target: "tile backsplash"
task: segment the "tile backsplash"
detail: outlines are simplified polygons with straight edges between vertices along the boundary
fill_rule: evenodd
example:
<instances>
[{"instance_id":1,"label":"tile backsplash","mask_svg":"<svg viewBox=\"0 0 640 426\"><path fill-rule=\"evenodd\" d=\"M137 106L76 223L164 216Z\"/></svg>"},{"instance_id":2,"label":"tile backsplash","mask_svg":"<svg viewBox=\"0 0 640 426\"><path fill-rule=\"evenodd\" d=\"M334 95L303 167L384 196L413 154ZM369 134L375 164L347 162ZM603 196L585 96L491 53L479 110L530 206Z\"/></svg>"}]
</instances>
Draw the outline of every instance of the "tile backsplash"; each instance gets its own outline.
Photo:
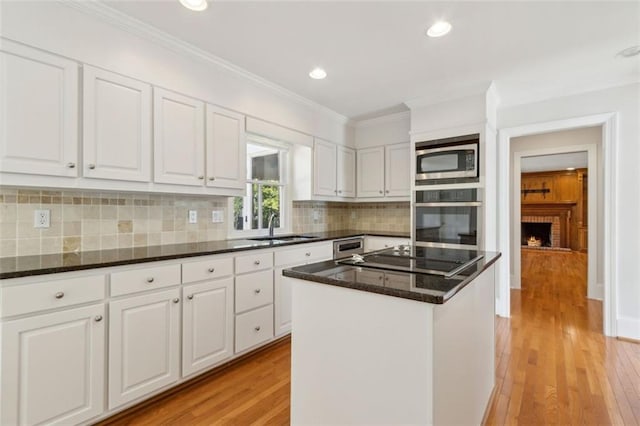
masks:
<instances>
[{"instance_id":1,"label":"tile backsplash","mask_svg":"<svg viewBox=\"0 0 640 426\"><path fill-rule=\"evenodd\" d=\"M189 242L220 240L227 239L227 223L211 223L211 210L223 210L226 219L227 197L162 194L130 193L60 190L46 190L0 187L0 257L6 257L159 245ZM303 202L293 202L292 229L295 233L332 231L348 229L363 231L391 231L410 232L410 202L370 203ZM38 209L50 210L50 228L34 228L34 211ZM188 224L188 210L196 210L198 214L198 224Z\"/></svg>"},{"instance_id":2,"label":"tile backsplash","mask_svg":"<svg viewBox=\"0 0 640 426\"><path fill-rule=\"evenodd\" d=\"M226 197L221 197L162 194L102 193L104 192L40 190L16 188L0 188L0 257L4 257L132 247L226 239L226 223L211 223L211 210L227 209ZM41 229L33 227L35 209L50 209L50 227ZM188 224L188 210L198 210L198 224Z\"/></svg>"}]
</instances>

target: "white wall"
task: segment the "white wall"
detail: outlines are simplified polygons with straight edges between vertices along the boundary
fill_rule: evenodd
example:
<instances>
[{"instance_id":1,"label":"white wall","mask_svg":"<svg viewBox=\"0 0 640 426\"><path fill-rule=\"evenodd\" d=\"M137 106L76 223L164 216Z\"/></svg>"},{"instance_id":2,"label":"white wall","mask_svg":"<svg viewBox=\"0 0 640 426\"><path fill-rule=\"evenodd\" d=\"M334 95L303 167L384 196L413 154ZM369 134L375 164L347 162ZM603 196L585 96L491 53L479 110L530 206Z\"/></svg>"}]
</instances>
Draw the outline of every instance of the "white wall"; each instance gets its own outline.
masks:
<instances>
[{"instance_id":1,"label":"white wall","mask_svg":"<svg viewBox=\"0 0 640 426\"><path fill-rule=\"evenodd\" d=\"M123 29L117 25L118 19L108 22L81 7L50 1L26 2L0 2L0 35L33 46L85 63L107 69L191 96L311 135L317 136L336 143L352 145L352 130L347 129L346 118L325 108L284 91L270 88L260 82L234 72L222 66L209 61L157 42L135 29Z\"/></svg>"},{"instance_id":2,"label":"white wall","mask_svg":"<svg viewBox=\"0 0 640 426\"><path fill-rule=\"evenodd\" d=\"M408 143L410 139L409 134L410 130L411 118L410 112L405 112L397 113L373 119L360 121L353 126L355 134L355 148L365 148L400 143Z\"/></svg>"},{"instance_id":3,"label":"white wall","mask_svg":"<svg viewBox=\"0 0 640 426\"><path fill-rule=\"evenodd\" d=\"M638 222L640 215L640 169L638 165L640 157L640 83L628 85L540 102L501 109L498 113L498 128L500 129L606 113L618 112L617 144L615 156L617 165L613 178L618 203L613 221L613 233L612 238L615 249L615 258L612 265L617 304L617 335L636 339L640 339L640 261L640 229ZM501 228L509 225L506 223L500 223Z\"/></svg>"},{"instance_id":4,"label":"white wall","mask_svg":"<svg viewBox=\"0 0 640 426\"><path fill-rule=\"evenodd\" d=\"M597 231L597 247L588 250L596 253L596 278L594 283L597 288L590 288L589 295L598 299L602 299L602 284L604 280L604 212L603 203L599 201L604 189L604 178L602 156L602 126L597 126L513 138L510 145L511 171L512 177L521 170L515 170L514 154L534 150L545 150L557 148L566 148L569 152L573 146L595 145L597 154L597 170L588 170L589 179L595 178L597 182L596 186L597 224L589 224L589 232ZM514 255L511 259L512 274L519 274L520 265L516 250L520 250L520 219L512 213L511 230L511 251ZM520 203L520 197L515 196L519 188L513 188L513 180L510 194L513 194L511 212L518 211L517 207ZM512 287L519 287L520 279L512 280Z\"/></svg>"}]
</instances>

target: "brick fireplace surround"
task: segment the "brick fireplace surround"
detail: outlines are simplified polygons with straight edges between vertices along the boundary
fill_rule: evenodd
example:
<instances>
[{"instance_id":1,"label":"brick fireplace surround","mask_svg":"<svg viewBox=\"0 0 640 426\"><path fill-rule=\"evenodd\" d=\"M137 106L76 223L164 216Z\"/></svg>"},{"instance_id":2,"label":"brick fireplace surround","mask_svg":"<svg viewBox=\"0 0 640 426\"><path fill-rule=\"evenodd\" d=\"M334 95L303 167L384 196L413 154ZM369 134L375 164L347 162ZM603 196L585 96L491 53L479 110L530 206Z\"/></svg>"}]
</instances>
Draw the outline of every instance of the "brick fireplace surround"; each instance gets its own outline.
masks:
<instances>
[{"instance_id":1,"label":"brick fireplace surround","mask_svg":"<svg viewBox=\"0 0 640 426\"><path fill-rule=\"evenodd\" d=\"M561 221L559 216L522 216L521 223L551 223L551 248L561 248Z\"/></svg>"}]
</instances>

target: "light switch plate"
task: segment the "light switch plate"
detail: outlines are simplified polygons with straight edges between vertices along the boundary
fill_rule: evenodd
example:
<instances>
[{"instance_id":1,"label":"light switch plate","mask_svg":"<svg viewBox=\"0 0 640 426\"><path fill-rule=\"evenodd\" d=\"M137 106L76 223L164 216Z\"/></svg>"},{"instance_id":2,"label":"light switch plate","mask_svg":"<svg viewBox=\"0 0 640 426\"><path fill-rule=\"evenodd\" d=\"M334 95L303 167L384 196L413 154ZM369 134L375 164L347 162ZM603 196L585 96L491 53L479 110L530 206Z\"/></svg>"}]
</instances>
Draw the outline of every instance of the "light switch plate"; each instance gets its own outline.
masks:
<instances>
[{"instance_id":1,"label":"light switch plate","mask_svg":"<svg viewBox=\"0 0 640 426\"><path fill-rule=\"evenodd\" d=\"M211 217L212 223L223 223L224 221L224 215L222 210L212 210L212 215Z\"/></svg>"},{"instance_id":2,"label":"light switch plate","mask_svg":"<svg viewBox=\"0 0 640 426\"><path fill-rule=\"evenodd\" d=\"M197 223L197 210L189 210L188 215L188 220L190 224L194 224Z\"/></svg>"}]
</instances>

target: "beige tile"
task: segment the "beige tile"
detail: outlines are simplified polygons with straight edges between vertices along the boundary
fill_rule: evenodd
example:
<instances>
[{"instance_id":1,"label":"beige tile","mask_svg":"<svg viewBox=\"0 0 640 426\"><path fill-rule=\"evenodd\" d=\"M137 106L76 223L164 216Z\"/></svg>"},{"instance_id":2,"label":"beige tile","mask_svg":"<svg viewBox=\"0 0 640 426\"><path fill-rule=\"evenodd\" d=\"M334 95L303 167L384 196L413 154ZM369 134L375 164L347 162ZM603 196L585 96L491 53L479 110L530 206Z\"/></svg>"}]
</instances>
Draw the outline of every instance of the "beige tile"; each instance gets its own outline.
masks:
<instances>
[{"instance_id":1,"label":"beige tile","mask_svg":"<svg viewBox=\"0 0 640 426\"><path fill-rule=\"evenodd\" d=\"M161 243L162 245L171 244L175 243L175 233L171 231L167 232L162 232L161 235Z\"/></svg>"},{"instance_id":2,"label":"beige tile","mask_svg":"<svg viewBox=\"0 0 640 426\"><path fill-rule=\"evenodd\" d=\"M148 234L134 234L133 239L133 244L135 247L146 246L148 242L147 235Z\"/></svg>"},{"instance_id":3,"label":"beige tile","mask_svg":"<svg viewBox=\"0 0 640 426\"><path fill-rule=\"evenodd\" d=\"M82 208L82 216L83 220L86 219L100 219L100 206L98 205L83 205Z\"/></svg>"},{"instance_id":4,"label":"beige tile","mask_svg":"<svg viewBox=\"0 0 640 426\"><path fill-rule=\"evenodd\" d=\"M129 234L119 234L118 237L118 248L129 248L133 246L133 234L127 233Z\"/></svg>"},{"instance_id":5,"label":"beige tile","mask_svg":"<svg viewBox=\"0 0 640 426\"><path fill-rule=\"evenodd\" d=\"M99 250L100 248L100 236L95 235L91 236L89 236L83 235L81 245L81 250L84 251L90 251Z\"/></svg>"},{"instance_id":6,"label":"beige tile","mask_svg":"<svg viewBox=\"0 0 640 426\"><path fill-rule=\"evenodd\" d=\"M118 209L118 219L121 220L131 220L134 218L133 215L133 206L127 206L129 205L121 206L119 204Z\"/></svg>"},{"instance_id":7,"label":"beige tile","mask_svg":"<svg viewBox=\"0 0 640 426\"><path fill-rule=\"evenodd\" d=\"M118 235L112 234L114 235L102 235L101 238L101 249L105 250L106 249L114 249L118 247Z\"/></svg>"},{"instance_id":8,"label":"beige tile","mask_svg":"<svg viewBox=\"0 0 640 426\"><path fill-rule=\"evenodd\" d=\"M69 222L63 222L63 236L80 236L82 231L81 221L71 221Z\"/></svg>"},{"instance_id":9,"label":"beige tile","mask_svg":"<svg viewBox=\"0 0 640 426\"><path fill-rule=\"evenodd\" d=\"M17 251L16 250L17 246L16 244L16 240L0 240L0 257L13 257L17 255Z\"/></svg>"},{"instance_id":10,"label":"beige tile","mask_svg":"<svg viewBox=\"0 0 640 426\"><path fill-rule=\"evenodd\" d=\"M78 236L71 236L69 237L64 237L63 240L63 252L67 253L68 252L75 252L80 250L81 245L82 237Z\"/></svg>"},{"instance_id":11,"label":"beige tile","mask_svg":"<svg viewBox=\"0 0 640 426\"><path fill-rule=\"evenodd\" d=\"M7 239L13 240L16 239L17 233L17 225L14 221L14 223L0 223L0 239L6 240Z\"/></svg>"},{"instance_id":12,"label":"beige tile","mask_svg":"<svg viewBox=\"0 0 640 426\"><path fill-rule=\"evenodd\" d=\"M119 220L118 223L118 232L121 233L132 233L133 231L133 224L132 220Z\"/></svg>"},{"instance_id":13,"label":"beige tile","mask_svg":"<svg viewBox=\"0 0 640 426\"><path fill-rule=\"evenodd\" d=\"M138 234L142 234L143 232L145 235L148 231L148 224L149 224L147 220L144 220L134 219L133 224L133 232Z\"/></svg>"},{"instance_id":14,"label":"beige tile","mask_svg":"<svg viewBox=\"0 0 640 426\"><path fill-rule=\"evenodd\" d=\"M101 235L105 235L116 234L118 231L118 221L116 220L110 220L112 219L104 220L104 219L100 221L100 233Z\"/></svg>"},{"instance_id":15,"label":"beige tile","mask_svg":"<svg viewBox=\"0 0 640 426\"><path fill-rule=\"evenodd\" d=\"M62 237L51 237L49 238L42 238L41 243L41 254L54 254L63 252Z\"/></svg>"},{"instance_id":16,"label":"beige tile","mask_svg":"<svg viewBox=\"0 0 640 426\"><path fill-rule=\"evenodd\" d=\"M161 245L161 235L160 231L155 233L149 233L147 236L147 241L149 246L152 246Z\"/></svg>"},{"instance_id":17,"label":"beige tile","mask_svg":"<svg viewBox=\"0 0 640 426\"><path fill-rule=\"evenodd\" d=\"M34 228L33 223L31 222L17 222L17 239L21 240L31 238L40 238L40 228Z\"/></svg>"},{"instance_id":18,"label":"beige tile","mask_svg":"<svg viewBox=\"0 0 640 426\"><path fill-rule=\"evenodd\" d=\"M30 238L28 239L21 239L17 240L17 247L16 252L18 256L23 256L36 255L40 254L41 244L40 246L41 241L40 238Z\"/></svg>"},{"instance_id":19,"label":"beige tile","mask_svg":"<svg viewBox=\"0 0 640 426\"><path fill-rule=\"evenodd\" d=\"M101 232L101 220L88 220L82 219L82 236L90 236L99 235Z\"/></svg>"},{"instance_id":20,"label":"beige tile","mask_svg":"<svg viewBox=\"0 0 640 426\"><path fill-rule=\"evenodd\" d=\"M135 206L134 209L134 213L133 218L136 219L148 220L149 212L149 208L145 206Z\"/></svg>"},{"instance_id":21,"label":"beige tile","mask_svg":"<svg viewBox=\"0 0 640 426\"><path fill-rule=\"evenodd\" d=\"M82 208L78 206L72 205L62 205L62 213L63 221L67 222L70 221L80 221L82 218Z\"/></svg>"},{"instance_id":22,"label":"beige tile","mask_svg":"<svg viewBox=\"0 0 640 426\"><path fill-rule=\"evenodd\" d=\"M17 220L17 204L0 204L0 223L15 223Z\"/></svg>"},{"instance_id":23,"label":"beige tile","mask_svg":"<svg viewBox=\"0 0 640 426\"><path fill-rule=\"evenodd\" d=\"M101 219L104 220L114 220L118 218L118 210L117 206L113 205L102 205L101 208Z\"/></svg>"}]
</instances>

